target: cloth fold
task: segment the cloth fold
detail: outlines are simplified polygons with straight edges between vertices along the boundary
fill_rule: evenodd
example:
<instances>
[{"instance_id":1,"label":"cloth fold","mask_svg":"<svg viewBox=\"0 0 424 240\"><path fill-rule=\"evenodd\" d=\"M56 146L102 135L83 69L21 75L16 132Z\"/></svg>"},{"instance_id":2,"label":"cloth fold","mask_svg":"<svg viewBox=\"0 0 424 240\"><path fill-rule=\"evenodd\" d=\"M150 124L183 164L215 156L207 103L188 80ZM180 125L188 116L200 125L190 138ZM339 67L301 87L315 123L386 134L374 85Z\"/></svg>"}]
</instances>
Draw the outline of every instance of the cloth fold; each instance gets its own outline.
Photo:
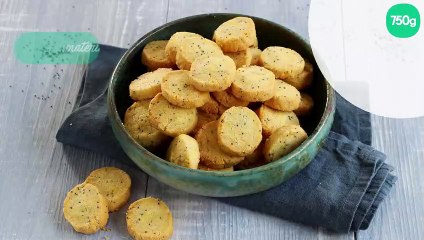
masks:
<instances>
[{"instance_id":1,"label":"cloth fold","mask_svg":"<svg viewBox=\"0 0 424 240\"><path fill-rule=\"evenodd\" d=\"M288 181L278 186L263 192L239 197L219 198L219 200L232 205L271 215L292 221L314 226L320 226L336 232L345 233L368 228L375 213L382 201L386 198L397 179L392 173L393 167L385 163L385 155L371 147L371 133L370 114L352 105L337 94L335 119L332 129L324 145L315 158L305 169ZM83 80L74 111L64 122L58 132L56 137L59 142L102 153L135 166L125 154L114 137L107 115L106 100L107 85L113 69L125 50L111 46L101 45L98 58L89 65Z\"/></svg>"}]
</instances>

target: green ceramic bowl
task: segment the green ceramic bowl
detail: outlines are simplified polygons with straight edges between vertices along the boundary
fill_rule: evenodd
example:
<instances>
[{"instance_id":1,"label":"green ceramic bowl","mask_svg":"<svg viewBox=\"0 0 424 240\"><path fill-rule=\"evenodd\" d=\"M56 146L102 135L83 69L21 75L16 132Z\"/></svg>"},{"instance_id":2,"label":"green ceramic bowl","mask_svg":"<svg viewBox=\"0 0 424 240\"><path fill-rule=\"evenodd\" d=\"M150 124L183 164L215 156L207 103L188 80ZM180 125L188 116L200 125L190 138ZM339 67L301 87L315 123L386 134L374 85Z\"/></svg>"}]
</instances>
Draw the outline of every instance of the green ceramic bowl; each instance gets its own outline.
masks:
<instances>
[{"instance_id":1,"label":"green ceramic bowl","mask_svg":"<svg viewBox=\"0 0 424 240\"><path fill-rule=\"evenodd\" d=\"M169 39L173 33L180 31L186 31L198 33L210 39L215 29L222 23L241 14L223 14L219 13L193 16L177 20L166 24L150 32L138 40L121 58L112 75L108 91L108 109L110 121L115 135L127 155L146 173L160 181L170 186L190 193L207 196L223 197L244 195L263 191L282 183L293 176L310 163L322 145L331 128L335 107L335 99L334 92L324 78L316 65L309 45L295 33L288 29L275 23L259 18L249 16L254 20L256 27L260 48L264 49L268 46L281 46L288 47L297 51L305 58L314 64L315 69L313 86L308 89L315 101L315 105L312 116L306 119L300 119L302 125L308 133L309 137L305 142L291 153L272 163L252 169L230 172L206 171L188 169L174 164L162 159L165 149L154 154L137 143L126 131L122 122L125 111L132 103L128 91L129 83L147 70L141 63L140 58L143 47L149 42L157 40Z\"/></svg>"}]
</instances>

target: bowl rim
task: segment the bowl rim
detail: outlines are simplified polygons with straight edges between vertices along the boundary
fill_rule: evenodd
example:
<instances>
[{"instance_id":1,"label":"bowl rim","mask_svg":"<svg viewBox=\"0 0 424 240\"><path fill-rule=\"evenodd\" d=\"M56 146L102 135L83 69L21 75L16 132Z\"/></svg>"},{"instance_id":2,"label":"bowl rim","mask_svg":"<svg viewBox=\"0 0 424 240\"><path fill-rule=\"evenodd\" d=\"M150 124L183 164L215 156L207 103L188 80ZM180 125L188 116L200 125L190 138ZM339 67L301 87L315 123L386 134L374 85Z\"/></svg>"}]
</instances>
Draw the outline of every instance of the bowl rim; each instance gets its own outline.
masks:
<instances>
[{"instance_id":1,"label":"bowl rim","mask_svg":"<svg viewBox=\"0 0 424 240\"><path fill-rule=\"evenodd\" d=\"M165 160L157 156L145 148L135 141L125 128L117 110L115 100L115 94L113 91L119 70L128 57L134 53L134 50L138 49L145 39L169 26L192 19L195 19L200 17L229 16L237 17L238 16L248 17L265 22L268 24L275 25L283 29L293 35L295 39L301 42L307 50L313 55L310 45L305 39L295 32L288 28L274 22L258 17L241 14L231 13L210 13L204 14L194 15L182 18L169 22L154 29L144 35L140 38L129 48L125 52L117 63L112 73L108 86L107 102L108 108L109 121L115 121L119 129L130 142L133 145L138 149L143 151L153 159L145 158L143 160L152 161L157 161L160 163L179 171L213 177L229 177L249 175L269 170L283 164L300 153L310 145L317 138L318 134L324 127L326 122L331 120L332 113L335 109L335 96L334 91L324 76L327 95L323 114L318 124L308 138L299 146L293 151L277 160L255 168L233 171L210 171L186 168ZM134 162L138 165L137 162L129 158Z\"/></svg>"}]
</instances>

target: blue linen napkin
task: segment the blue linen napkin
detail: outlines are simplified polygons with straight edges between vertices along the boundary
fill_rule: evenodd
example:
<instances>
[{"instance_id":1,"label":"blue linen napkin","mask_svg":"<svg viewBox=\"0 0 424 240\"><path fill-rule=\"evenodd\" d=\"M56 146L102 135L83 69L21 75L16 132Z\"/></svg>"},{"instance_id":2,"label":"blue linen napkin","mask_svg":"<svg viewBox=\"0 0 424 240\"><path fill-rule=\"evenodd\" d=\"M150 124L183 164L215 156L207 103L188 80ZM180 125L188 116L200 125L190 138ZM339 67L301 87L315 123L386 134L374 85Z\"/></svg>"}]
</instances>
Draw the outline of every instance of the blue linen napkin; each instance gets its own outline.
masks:
<instances>
[{"instance_id":1,"label":"blue linen napkin","mask_svg":"<svg viewBox=\"0 0 424 240\"><path fill-rule=\"evenodd\" d=\"M379 205L386 197L397 179L392 173L393 167L385 163L385 155L371 147L371 133L370 114L352 105L337 94L337 100L335 118L332 129L324 145L315 158L307 167L294 177L286 182L272 189L259 193L240 197L220 198L218 199L229 204L278 217L288 220L314 226L320 226L336 232L345 233L352 231L367 229ZM126 50L101 44L98 58L90 64L84 77L74 110L61 126L56 137L59 142L83 148L92 151L99 152L133 165L121 148L114 136L108 120L106 104L106 94L108 82L115 65Z\"/></svg>"}]
</instances>

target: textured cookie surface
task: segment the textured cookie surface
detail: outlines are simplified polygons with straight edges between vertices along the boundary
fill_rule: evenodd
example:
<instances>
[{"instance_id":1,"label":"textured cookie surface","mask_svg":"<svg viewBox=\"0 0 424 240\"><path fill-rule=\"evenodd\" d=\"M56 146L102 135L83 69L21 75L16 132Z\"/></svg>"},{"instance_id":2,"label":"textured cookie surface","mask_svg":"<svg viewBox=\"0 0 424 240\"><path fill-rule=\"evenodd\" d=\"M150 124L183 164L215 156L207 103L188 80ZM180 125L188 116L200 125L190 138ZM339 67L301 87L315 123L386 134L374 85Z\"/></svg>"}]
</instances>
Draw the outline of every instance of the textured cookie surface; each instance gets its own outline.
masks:
<instances>
[{"instance_id":1,"label":"textured cookie surface","mask_svg":"<svg viewBox=\"0 0 424 240\"><path fill-rule=\"evenodd\" d=\"M275 130L281 127L288 125L299 125L299 121L295 113L291 112L285 112L277 110L270 108L265 105L262 105L261 107L256 110L256 112L261 122L263 131L263 135L267 137L268 136L272 134Z\"/></svg>"},{"instance_id":2,"label":"textured cookie surface","mask_svg":"<svg viewBox=\"0 0 424 240\"><path fill-rule=\"evenodd\" d=\"M142 52L142 63L147 66L150 70L155 70L159 68L172 68L174 65L167 57L165 53L165 48L168 42L167 40L161 40L157 41L154 41L147 43Z\"/></svg>"},{"instance_id":3,"label":"textured cookie surface","mask_svg":"<svg viewBox=\"0 0 424 240\"><path fill-rule=\"evenodd\" d=\"M213 121L217 120L219 118L218 113L214 114L207 113L203 111L198 111L198 119L196 127L193 129L192 134L192 135L196 135L201 128L206 124Z\"/></svg>"},{"instance_id":4,"label":"textured cookie surface","mask_svg":"<svg viewBox=\"0 0 424 240\"><path fill-rule=\"evenodd\" d=\"M173 219L172 214L169 209L167 205L162 201L158 199L150 197L146 197L138 200L132 203L129 207L126 214L127 229L130 235L136 240L167 240L171 238L173 233Z\"/></svg>"},{"instance_id":5,"label":"textured cookie surface","mask_svg":"<svg viewBox=\"0 0 424 240\"><path fill-rule=\"evenodd\" d=\"M203 106L199 107L199 110L203 111L210 114L218 114L219 110L219 104L215 99L211 97Z\"/></svg>"},{"instance_id":6,"label":"textured cookie surface","mask_svg":"<svg viewBox=\"0 0 424 240\"><path fill-rule=\"evenodd\" d=\"M244 107L248 105L250 103L237 98L231 93L230 89L228 89L224 91L214 92L212 94L217 101L224 106L228 108L230 107L237 106L242 106Z\"/></svg>"},{"instance_id":7,"label":"textured cookie surface","mask_svg":"<svg viewBox=\"0 0 424 240\"><path fill-rule=\"evenodd\" d=\"M196 140L198 141L200 152L200 163L205 166L215 169L220 169L232 167L244 159L243 157L236 156L232 156L226 153L222 150L218 144L217 125L217 121L213 121L204 125L199 131L196 136Z\"/></svg>"},{"instance_id":8,"label":"textured cookie surface","mask_svg":"<svg viewBox=\"0 0 424 240\"><path fill-rule=\"evenodd\" d=\"M200 155L199 148L198 144L196 140L190 136L182 134L173 139L168 149L167 156L166 155L167 160L178 165L189 168L193 169L197 169L200 159Z\"/></svg>"},{"instance_id":9,"label":"textured cookie surface","mask_svg":"<svg viewBox=\"0 0 424 240\"><path fill-rule=\"evenodd\" d=\"M263 147L263 143L261 143L255 150L252 154L247 155L244 160L235 166L238 169L244 170L245 169L249 169L261 166L267 163L265 160L265 159L262 152Z\"/></svg>"},{"instance_id":10,"label":"textured cookie surface","mask_svg":"<svg viewBox=\"0 0 424 240\"><path fill-rule=\"evenodd\" d=\"M274 95L272 98L264 102L264 104L272 108L283 111L292 111L298 108L300 104L301 99L300 96L300 92L294 87L289 84L288 84L283 81L277 80Z\"/></svg>"},{"instance_id":11,"label":"textured cookie surface","mask_svg":"<svg viewBox=\"0 0 424 240\"><path fill-rule=\"evenodd\" d=\"M249 49L251 53L252 57L250 65L259 65L260 56L262 52L260 49L256 48L249 48Z\"/></svg>"},{"instance_id":12,"label":"textured cookie surface","mask_svg":"<svg viewBox=\"0 0 424 240\"><path fill-rule=\"evenodd\" d=\"M248 67L244 67L237 69L234 81L231 88L233 95L239 99L249 102L265 101L273 97L275 89L275 82L276 82L274 74L270 71L262 67L258 66L250 66Z\"/></svg>"},{"instance_id":13,"label":"textured cookie surface","mask_svg":"<svg viewBox=\"0 0 424 240\"><path fill-rule=\"evenodd\" d=\"M176 57L176 63L179 69L184 70L190 70L192 63L198 58L208 56L219 55L223 55L222 51L216 43L205 38L192 37L184 39L184 41L178 49Z\"/></svg>"},{"instance_id":14,"label":"textured cookie surface","mask_svg":"<svg viewBox=\"0 0 424 240\"><path fill-rule=\"evenodd\" d=\"M306 133L300 126L296 125L289 125L280 128L273 132L271 136L266 140L264 145L263 152L265 159L269 162L275 161L291 152L301 144L308 137Z\"/></svg>"},{"instance_id":15,"label":"textured cookie surface","mask_svg":"<svg viewBox=\"0 0 424 240\"><path fill-rule=\"evenodd\" d=\"M150 103L148 112L150 113L148 118L152 124L152 125L166 134L173 137L177 136L181 134L186 134L193 130L196 125L197 121L197 112L196 108L182 108L171 104L160 93L155 96Z\"/></svg>"},{"instance_id":16,"label":"textured cookie surface","mask_svg":"<svg viewBox=\"0 0 424 240\"><path fill-rule=\"evenodd\" d=\"M223 113L219 119L217 124L218 142L222 149L229 154L237 156L245 156L251 154L259 145L262 139L262 128L261 123L255 112L246 107L232 107Z\"/></svg>"},{"instance_id":17,"label":"textured cookie surface","mask_svg":"<svg viewBox=\"0 0 424 240\"><path fill-rule=\"evenodd\" d=\"M133 103L127 110L124 117L124 125L127 130L132 137L141 145L147 148L154 148L160 145L168 137L152 125L148 118L148 111L150 100L144 100Z\"/></svg>"},{"instance_id":18,"label":"textured cookie surface","mask_svg":"<svg viewBox=\"0 0 424 240\"><path fill-rule=\"evenodd\" d=\"M301 93L301 101L299 107L293 112L298 116L306 116L310 114L311 114L314 104L313 98L308 94L306 93Z\"/></svg>"},{"instance_id":19,"label":"textured cookie surface","mask_svg":"<svg viewBox=\"0 0 424 240\"><path fill-rule=\"evenodd\" d=\"M256 40L256 32L254 23L252 19L245 17L237 17L227 21L222 24L215 30L214 35L214 39L224 52L236 52L245 50L251 46L255 45Z\"/></svg>"},{"instance_id":20,"label":"textured cookie surface","mask_svg":"<svg viewBox=\"0 0 424 240\"><path fill-rule=\"evenodd\" d=\"M190 32L177 32L172 35L167 44L165 48L165 52L168 58L172 63L176 63L176 57L177 51L178 49L187 38L193 37L202 38L202 36L198 34Z\"/></svg>"},{"instance_id":21,"label":"textured cookie surface","mask_svg":"<svg viewBox=\"0 0 424 240\"><path fill-rule=\"evenodd\" d=\"M160 68L152 72L148 72L140 76L135 80L132 81L129 86L130 97L135 101L139 101L152 98L161 91L161 82L164 76L173 70L169 68Z\"/></svg>"},{"instance_id":22,"label":"textured cookie surface","mask_svg":"<svg viewBox=\"0 0 424 240\"><path fill-rule=\"evenodd\" d=\"M236 68L238 68L251 65L252 59L252 52L249 47L248 49L241 51L237 52L233 52L223 53L226 55L231 58L234 62L236 66Z\"/></svg>"},{"instance_id":23,"label":"textured cookie surface","mask_svg":"<svg viewBox=\"0 0 424 240\"><path fill-rule=\"evenodd\" d=\"M217 91L222 91L230 87L231 83L233 82L236 71L236 66L234 62L230 57L223 55L214 55L210 56L198 58L192 63L190 71L190 84L200 91L206 91L210 92Z\"/></svg>"},{"instance_id":24,"label":"textured cookie surface","mask_svg":"<svg viewBox=\"0 0 424 240\"><path fill-rule=\"evenodd\" d=\"M97 169L90 173L90 175L86 178L85 182L93 185L97 187L102 195L107 199L108 205L109 213L117 210L127 203L130 196L131 181L130 177L127 173L120 169L113 167L105 167L103 168Z\"/></svg>"},{"instance_id":25,"label":"textured cookie surface","mask_svg":"<svg viewBox=\"0 0 424 240\"><path fill-rule=\"evenodd\" d=\"M209 93L200 91L192 86L189 82L189 72L185 70L179 70L168 73L164 78L161 84L162 95L172 104L184 108L193 108L200 107L209 101L210 97Z\"/></svg>"},{"instance_id":26,"label":"textured cookie surface","mask_svg":"<svg viewBox=\"0 0 424 240\"><path fill-rule=\"evenodd\" d=\"M107 200L101 195L99 189L91 184L83 183L74 187L71 191L67 193L63 206L63 211L65 219L69 222L76 231L81 233L90 234L94 233L105 226L109 217Z\"/></svg>"},{"instance_id":27,"label":"textured cookie surface","mask_svg":"<svg viewBox=\"0 0 424 240\"><path fill-rule=\"evenodd\" d=\"M295 77L303 71L305 64L305 62L301 55L291 49L282 47L277 47L268 47L261 52L260 59L260 64L273 72L277 78L285 79L291 77Z\"/></svg>"},{"instance_id":28,"label":"textured cookie surface","mask_svg":"<svg viewBox=\"0 0 424 240\"><path fill-rule=\"evenodd\" d=\"M313 65L308 62L305 62L305 66L303 71L299 74L293 77L289 77L283 80L293 86L299 90L301 90L308 87L312 84L313 78Z\"/></svg>"}]
</instances>

